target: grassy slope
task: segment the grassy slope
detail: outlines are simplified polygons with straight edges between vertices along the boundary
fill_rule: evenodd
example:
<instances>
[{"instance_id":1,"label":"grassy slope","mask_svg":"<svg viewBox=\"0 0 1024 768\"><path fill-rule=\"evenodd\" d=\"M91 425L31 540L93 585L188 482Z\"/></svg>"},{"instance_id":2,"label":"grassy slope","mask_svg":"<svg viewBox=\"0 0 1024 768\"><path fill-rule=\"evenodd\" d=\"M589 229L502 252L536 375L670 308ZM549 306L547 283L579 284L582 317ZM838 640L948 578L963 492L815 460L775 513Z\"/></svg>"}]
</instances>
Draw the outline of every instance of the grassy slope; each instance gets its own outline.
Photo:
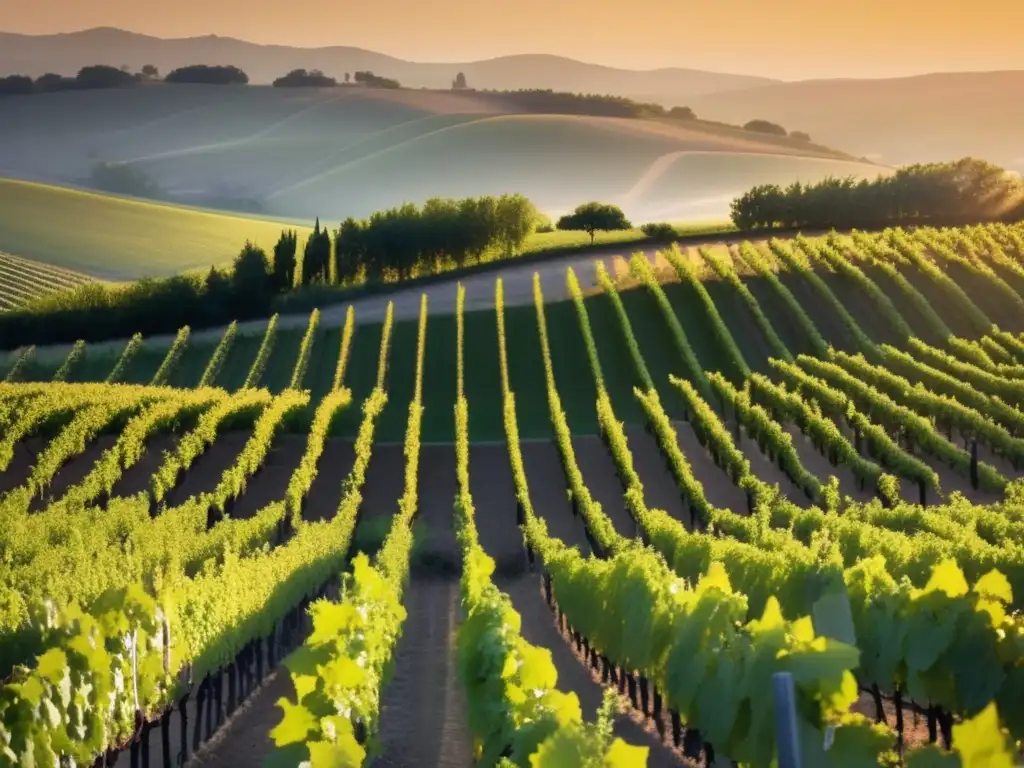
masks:
<instances>
[{"instance_id":1,"label":"grassy slope","mask_svg":"<svg viewBox=\"0 0 1024 768\"><path fill-rule=\"evenodd\" d=\"M0 250L77 270L108 280L128 280L146 276L167 275L231 261L247 238L270 251L286 225L279 222L160 204L4 179L0 179ZM299 227L301 238L309 229Z\"/></svg>"}]
</instances>

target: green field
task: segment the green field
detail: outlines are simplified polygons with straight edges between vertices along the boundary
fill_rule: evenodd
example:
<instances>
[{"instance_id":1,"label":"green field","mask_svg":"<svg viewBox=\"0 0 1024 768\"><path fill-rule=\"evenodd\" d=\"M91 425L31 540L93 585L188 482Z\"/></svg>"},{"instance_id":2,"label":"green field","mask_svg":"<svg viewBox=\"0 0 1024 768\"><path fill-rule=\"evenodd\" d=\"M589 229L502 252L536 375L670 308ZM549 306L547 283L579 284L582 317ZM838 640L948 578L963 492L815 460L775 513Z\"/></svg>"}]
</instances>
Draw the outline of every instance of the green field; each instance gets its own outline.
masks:
<instances>
[{"instance_id":1,"label":"green field","mask_svg":"<svg viewBox=\"0 0 1024 768\"><path fill-rule=\"evenodd\" d=\"M0 178L0 250L67 269L76 270L103 280L124 281L150 276L163 276L230 263L247 238L270 251L287 223L185 208ZM303 235L312 228L298 227Z\"/></svg>"}]
</instances>

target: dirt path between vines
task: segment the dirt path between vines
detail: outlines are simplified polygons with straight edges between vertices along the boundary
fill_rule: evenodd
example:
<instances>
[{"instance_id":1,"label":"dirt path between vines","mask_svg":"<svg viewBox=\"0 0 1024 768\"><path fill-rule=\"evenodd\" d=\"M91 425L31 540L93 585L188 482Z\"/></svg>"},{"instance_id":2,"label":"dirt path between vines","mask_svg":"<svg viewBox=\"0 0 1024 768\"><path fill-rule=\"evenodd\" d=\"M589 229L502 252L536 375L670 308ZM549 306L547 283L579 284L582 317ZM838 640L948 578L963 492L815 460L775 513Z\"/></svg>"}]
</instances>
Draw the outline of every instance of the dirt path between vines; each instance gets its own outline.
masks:
<instances>
[{"instance_id":1,"label":"dirt path between vines","mask_svg":"<svg viewBox=\"0 0 1024 768\"><path fill-rule=\"evenodd\" d=\"M216 439L201 455L196 458L191 467L187 470L181 483L172 489L165 499L167 507L176 506L201 493L208 493L215 490L225 471L234 465L252 434L250 430L219 433Z\"/></svg>"},{"instance_id":2,"label":"dirt path between vines","mask_svg":"<svg viewBox=\"0 0 1024 768\"><path fill-rule=\"evenodd\" d=\"M468 728L468 716L464 690L457 676L455 645L460 612L458 575L450 573L444 565L461 567L453 522L453 503L456 487L454 446L425 446L421 449L419 473L419 510L416 522L414 556L416 560L403 602L408 613L395 652L393 676L382 692L380 729L381 755L371 762L374 768L451 768L472 765L472 740ZM390 477L389 482L400 485L400 477Z\"/></svg>"},{"instance_id":3,"label":"dirt path between vines","mask_svg":"<svg viewBox=\"0 0 1024 768\"><path fill-rule=\"evenodd\" d=\"M36 511L43 509L52 501L60 499L70 487L79 483L86 477L102 454L116 443L117 435L106 434L98 436L88 444L83 452L74 456L58 470L48 488L33 500L30 509Z\"/></svg>"},{"instance_id":4,"label":"dirt path between vines","mask_svg":"<svg viewBox=\"0 0 1024 768\"><path fill-rule=\"evenodd\" d=\"M290 479L300 462L307 443L307 435L281 433L275 436L261 468L249 479L243 492L231 512L231 517L238 519L249 519L266 506L274 502L284 500Z\"/></svg>"},{"instance_id":5,"label":"dirt path between vines","mask_svg":"<svg viewBox=\"0 0 1024 768\"><path fill-rule=\"evenodd\" d=\"M596 436L573 437L574 453L585 484L594 499L600 503L603 511L611 521L617 533L626 538L633 538L639 535L638 526L625 506L623 486L616 473L615 463L610 453L600 438Z\"/></svg>"},{"instance_id":6,"label":"dirt path between vines","mask_svg":"<svg viewBox=\"0 0 1024 768\"><path fill-rule=\"evenodd\" d=\"M691 526L690 514L685 507L681 491L678 487L663 458L656 439L639 426L626 426L625 430L635 469L644 488L645 503L650 508L662 510L681 523L689 530Z\"/></svg>"},{"instance_id":7,"label":"dirt path between vines","mask_svg":"<svg viewBox=\"0 0 1024 768\"><path fill-rule=\"evenodd\" d=\"M535 514L545 520L549 534L579 548L582 554L587 555L592 552L586 539L582 519L575 518L567 493L567 481L561 468L558 448L554 442L535 442L521 442L522 457L531 500ZM470 473L472 478L473 469L471 463Z\"/></svg>"},{"instance_id":8,"label":"dirt path between vines","mask_svg":"<svg viewBox=\"0 0 1024 768\"><path fill-rule=\"evenodd\" d=\"M746 493L733 483L728 475L716 465L710 454L700 443L691 425L684 421L674 421L673 426L676 431L680 449L691 466L695 477L702 483L705 495L711 505L716 507L730 510L738 514L747 514Z\"/></svg>"},{"instance_id":9,"label":"dirt path between vines","mask_svg":"<svg viewBox=\"0 0 1024 768\"><path fill-rule=\"evenodd\" d=\"M795 449L800 460L806 469L825 483L831 475L835 475L839 480L841 494L852 498L856 501L867 502L876 497L874 490L866 485L861 491L859 481L848 468L841 466L833 467L829 461L797 427L791 424L783 424L784 429L792 436Z\"/></svg>"},{"instance_id":10,"label":"dirt path between vines","mask_svg":"<svg viewBox=\"0 0 1024 768\"><path fill-rule=\"evenodd\" d=\"M134 465L123 472L120 479L115 484L112 491L112 497L128 497L145 491L149 486L150 479L164 462L166 453L172 453L176 450L179 440L178 435L162 433L153 436L146 443L145 451Z\"/></svg>"},{"instance_id":11,"label":"dirt path between vines","mask_svg":"<svg viewBox=\"0 0 1024 768\"><path fill-rule=\"evenodd\" d=\"M586 720L592 721L601 703L603 687L592 678L590 671L575 655L573 650L560 634L542 594L539 566L535 572L521 570L517 573L509 570L496 572L494 580L497 587L506 593L522 619L521 634L532 645L549 649L558 675L557 686L560 691L576 693ZM487 553L497 561L506 563L518 560L525 564L520 533L516 525L515 489L507 453L503 446L473 446L470 457L470 483L474 501L481 544ZM673 750L659 742L656 734L643 729L626 711L615 719L614 733L629 743L649 747L648 767L657 768L680 765L680 761ZM552 498L564 487L553 474L546 475L544 482L528 474L528 479L534 479L530 492L537 510L541 508L541 499ZM567 544L587 547L581 526L577 526L575 538L562 540ZM559 510L559 516L572 515L568 510ZM554 526L554 520L548 520L549 532ZM541 452L532 450L534 454L543 457ZM560 470L556 460L555 469Z\"/></svg>"},{"instance_id":12,"label":"dirt path between vines","mask_svg":"<svg viewBox=\"0 0 1024 768\"><path fill-rule=\"evenodd\" d=\"M42 438L32 437L15 443L13 447L13 454L6 470L0 472L0 493L5 493L20 486L30 477L31 471L36 462L38 454L46 448L48 441Z\"/></svg>"},{"instance_id":13,"label":"dirt path between vines","mask_svg":"<svg viewBox=\"0 0 1024 768\"><path fill-rule=\"evenodd\" d=\"M327 440L317 465L317 474L306 497L303 519L310 521L330 519L336 514L341 497L343 481L349 474L353 466L355 457L354 446L351 441L334 438Z\"/></svg>"}]
</instances>

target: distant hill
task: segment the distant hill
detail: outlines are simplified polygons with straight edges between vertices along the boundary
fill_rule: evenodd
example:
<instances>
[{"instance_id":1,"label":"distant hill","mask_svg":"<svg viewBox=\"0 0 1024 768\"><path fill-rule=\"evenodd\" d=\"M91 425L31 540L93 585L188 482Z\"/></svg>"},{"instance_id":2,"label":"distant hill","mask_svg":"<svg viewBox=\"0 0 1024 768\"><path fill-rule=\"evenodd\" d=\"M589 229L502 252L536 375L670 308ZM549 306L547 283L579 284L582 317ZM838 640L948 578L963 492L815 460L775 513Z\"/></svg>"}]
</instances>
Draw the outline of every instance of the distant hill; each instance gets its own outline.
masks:
<instances>
[{"instance_id":1,"label":"distant hill","mask_svg":"<svg viewBox=\"0 0 1024 768\"><path fill-rule=\"evenodd\" d=\"M680 105L696 95L748 88L778 82L767 78L676 68L636 71L591 64L553 55L518 55L465 63L417 63L354 47L338 46L310 49L255 44L231 38L212 36L177 39L163 39L111 28L98 28L79 32L41 36L0 33L0 74L23 73L35 77L45 73L74 74L80 67L91 64L127 65L135 71L148 62L164 72L188 64L233 64L245 70L253 83L267 83L295 68L319 69L341 81L346 71L371 70L377 74L396 78L408 87L447 88L458 72L464 72L471 87L485 89L548 88L567 91L604 93Z\"/></svg>"},{"instance_id":2,"label":"distant hill","mask_svg":"<svg viewBox=\"0 0 1024 768\"><path fill-rule=\"evenodd\" d=\"M725 93L707 94L693 99L690 105L700 117L739 123L757 116L809 133L815 141L889 165L944 160L967 155L982 158L1024 173L1024 140L1020 137L1024 120L1024 70L971 73L943 73L912 77L875 80L818 80L773 84Z\"/></svg>"},{"instance_id":3,"label":"distant hill","mask_svg":"<svg viewBox=\"0 0 1024 768\"><path fill-rule=\"evenodd\" d=\"M553 215L593 198L620 203L635 221L726 217L730 199L756 183L816 180L830 173L876 176L883 168L855 162L848 155L787 137L772 136L697 120L645 119L526 113L500 94L402 89L245 87L164 84L115 89L47 93L0 98L0 176L87 187L189 205L282 217L333 221L435 196L455 197L520 191ZM29 255L9 243L8 251Z\"/></svg>"}]
</instances>

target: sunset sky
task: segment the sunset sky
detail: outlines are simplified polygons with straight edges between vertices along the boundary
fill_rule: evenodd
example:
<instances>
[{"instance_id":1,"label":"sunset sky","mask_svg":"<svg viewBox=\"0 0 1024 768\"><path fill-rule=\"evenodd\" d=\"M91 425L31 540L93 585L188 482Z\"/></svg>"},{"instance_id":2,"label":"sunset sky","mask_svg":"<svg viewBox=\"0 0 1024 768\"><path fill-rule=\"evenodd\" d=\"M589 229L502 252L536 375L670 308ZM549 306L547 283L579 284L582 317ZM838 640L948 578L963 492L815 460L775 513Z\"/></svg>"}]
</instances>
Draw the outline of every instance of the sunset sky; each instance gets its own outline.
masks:
<instances>
[{"instance_id":1,"label":"sunset sky","mask_svg":"<svg viewBox=\"0 0 1024 768\"><path fill-rule=\"evenodd\" d=\"M167 4L122 0L0 0L0 31L43 34L109 25L166 38L214 34L267 43L301 46L353 45L416 61L461 61L518 53L556 53L588 61L629 68L678 66L797 79L824 77L880 77L938 71L1024 68L1024 49L1019 40L1024 25L1024 3L1020 0L863 0L841 4L820 0L632 0L628 3L611 0L430 0L377 0L371 3L306 0L298 4L255 0L175 0Z\"/></svg>"}]
</instances>

